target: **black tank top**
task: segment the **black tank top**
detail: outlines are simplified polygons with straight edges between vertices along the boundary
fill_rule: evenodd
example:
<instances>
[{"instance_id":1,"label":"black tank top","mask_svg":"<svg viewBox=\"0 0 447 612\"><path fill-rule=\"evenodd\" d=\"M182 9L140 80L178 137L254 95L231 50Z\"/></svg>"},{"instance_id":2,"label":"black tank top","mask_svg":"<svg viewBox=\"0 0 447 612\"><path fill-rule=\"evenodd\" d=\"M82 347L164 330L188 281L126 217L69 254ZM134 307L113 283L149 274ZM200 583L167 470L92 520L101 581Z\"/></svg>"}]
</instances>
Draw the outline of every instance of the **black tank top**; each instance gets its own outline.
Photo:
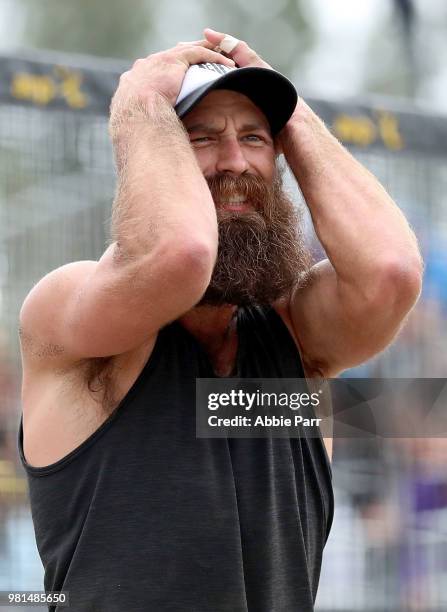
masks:
<instances>
[{"instance_id":1,"label":"black tank top","mask_svg":"<svg viewBox=\"0 0 447 612\"><path fill-rule=\"evenodd\" d=\"M214 377L212 365L200 343L177 321L160 330L151 356L125 398L107 420L79 446L62 459L46 467L30 467L24 458L22 419L19 431L19 454L28 476L30 502L38 550L45 568L44 590L68 591L72 612L308 612L313 611L324 546L332 523L333 501L330 464L321 438L281 439L197 439L195 432L195 377ZM238 334L237 377L304 377L300 356L285 324L273 308L248 307L239 309L237 324ZM49 610L63 610L67 608L50 606Z\"/></svg>"}]
</instances>

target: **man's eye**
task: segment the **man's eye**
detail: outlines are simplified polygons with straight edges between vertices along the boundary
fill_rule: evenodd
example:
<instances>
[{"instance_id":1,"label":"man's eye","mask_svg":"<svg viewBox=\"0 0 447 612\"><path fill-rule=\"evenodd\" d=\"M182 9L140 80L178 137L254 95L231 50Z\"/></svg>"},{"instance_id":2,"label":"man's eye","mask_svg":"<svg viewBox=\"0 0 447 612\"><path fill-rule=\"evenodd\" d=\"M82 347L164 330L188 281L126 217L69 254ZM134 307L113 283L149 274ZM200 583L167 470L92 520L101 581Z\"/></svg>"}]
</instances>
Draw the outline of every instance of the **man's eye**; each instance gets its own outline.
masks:
<instances>
[{"instance_id":1,"label":"man's eye","mask_svg":"<svg viewBox=\"0 0 447 612\"><path fill-rule=\"evenodd\" d=\"M199 137L191 139L190 142L195 143L197 143L206 142L210 140L210 138L205 136L203 137Z\"/></svg>"},{"instance_id":2,"label":"man's eye","mask_svg":"<svg viewBox=\"0 0 447 612\"><path fill-rule=\"evenodd\" d=\"M243 139L247 139L253 142L262 141L263 139L258 135L254 134L250 134L243 137L245 138Z\"/></svg>"}]
</instances>

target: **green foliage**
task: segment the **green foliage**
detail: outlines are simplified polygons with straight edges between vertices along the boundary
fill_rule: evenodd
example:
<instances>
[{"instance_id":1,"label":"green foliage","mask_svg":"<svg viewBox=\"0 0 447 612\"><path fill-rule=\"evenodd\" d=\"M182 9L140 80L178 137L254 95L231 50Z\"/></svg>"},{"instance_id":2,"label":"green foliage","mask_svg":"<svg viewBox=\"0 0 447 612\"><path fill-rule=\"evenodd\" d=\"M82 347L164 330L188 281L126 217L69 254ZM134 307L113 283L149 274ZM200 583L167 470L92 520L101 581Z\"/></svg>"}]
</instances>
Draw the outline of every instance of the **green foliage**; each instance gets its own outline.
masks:
<instances>
[{"instance_id":1,"label":"green foliage","mask_svg":"<svg viewBox=\"0 0 447 612\"><path fill-rule=\"evenodd\" d=\"M24 43L30 46L64 51L113 57L131 58L143 53L144 43L151 31L151 23L147 0L18 0L24 9L25 21Z\"/></svg>"},{"instance_id":2,"label":"green foliage","mask_svg":"<svg viewBox=\"0 0 447 612\"><path fill-rule=\"evenodd\" d=\"M314 31L302 7L306 0L228 0L222 3L215 0L164 0L160 3L150 0L19 0L25 15L25 31L23 41L24 45L56 50L131 59L173 46L180 40L193 40L201 37L203 28L209 26L232 34L246 41L274 67L287 74L299 65L314 42Z\"/></svg>"}]
</instances>

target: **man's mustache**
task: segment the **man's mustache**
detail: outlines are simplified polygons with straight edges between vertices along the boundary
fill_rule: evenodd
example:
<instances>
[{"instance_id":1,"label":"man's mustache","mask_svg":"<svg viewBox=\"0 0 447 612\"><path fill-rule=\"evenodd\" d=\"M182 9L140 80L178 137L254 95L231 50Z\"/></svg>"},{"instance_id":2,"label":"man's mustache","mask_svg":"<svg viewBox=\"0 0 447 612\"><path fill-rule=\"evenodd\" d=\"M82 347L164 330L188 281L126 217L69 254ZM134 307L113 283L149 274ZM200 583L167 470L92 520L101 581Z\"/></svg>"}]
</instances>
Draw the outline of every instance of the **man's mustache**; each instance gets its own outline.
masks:
<instances>
[{"instance_id":1,"label":"man's mustache","mask_svg":"<svg viewBox=\"0 0 447 612\"><path fill-rule=\"evenodd\" d=\"M214 202L225 200L229 200L237 196L242 197L250 202L256 210L262 211L267 203L276 187L275 184L270 185L261 177L251 174L236 176L225 174L217 174L206 178Z\"/></svg>"}]
</instances>

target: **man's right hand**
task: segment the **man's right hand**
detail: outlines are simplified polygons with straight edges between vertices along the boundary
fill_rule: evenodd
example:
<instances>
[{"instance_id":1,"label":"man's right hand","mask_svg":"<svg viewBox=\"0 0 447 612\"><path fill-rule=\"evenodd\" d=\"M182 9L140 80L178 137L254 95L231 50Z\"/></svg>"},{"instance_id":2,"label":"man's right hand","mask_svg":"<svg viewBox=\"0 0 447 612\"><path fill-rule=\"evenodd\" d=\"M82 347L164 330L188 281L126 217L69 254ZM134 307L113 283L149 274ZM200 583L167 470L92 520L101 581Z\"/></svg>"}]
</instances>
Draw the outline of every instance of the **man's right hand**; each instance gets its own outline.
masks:
<instances>
[{"instance_id":1,"label":"man's right hand","mask_svg":"<svg viewBox=\"0 0 447 612\"><path fill-rule=\"evenodd\" d=\"M184 43L178 43L174 48L151 55L143 59L137 59L130 70L123 73L120 78L119 85L112 100L110 121L111 131L117 125L121 124L124 117L134 116L136 108L142 111L148 110L148 104L155 94L162 95L173 107L178 96L186 72L191 65L208 62L221 63L231 67L235 66L234 61L211 49L212 44L206 40Z\"/></svg>"}]
</instances>

